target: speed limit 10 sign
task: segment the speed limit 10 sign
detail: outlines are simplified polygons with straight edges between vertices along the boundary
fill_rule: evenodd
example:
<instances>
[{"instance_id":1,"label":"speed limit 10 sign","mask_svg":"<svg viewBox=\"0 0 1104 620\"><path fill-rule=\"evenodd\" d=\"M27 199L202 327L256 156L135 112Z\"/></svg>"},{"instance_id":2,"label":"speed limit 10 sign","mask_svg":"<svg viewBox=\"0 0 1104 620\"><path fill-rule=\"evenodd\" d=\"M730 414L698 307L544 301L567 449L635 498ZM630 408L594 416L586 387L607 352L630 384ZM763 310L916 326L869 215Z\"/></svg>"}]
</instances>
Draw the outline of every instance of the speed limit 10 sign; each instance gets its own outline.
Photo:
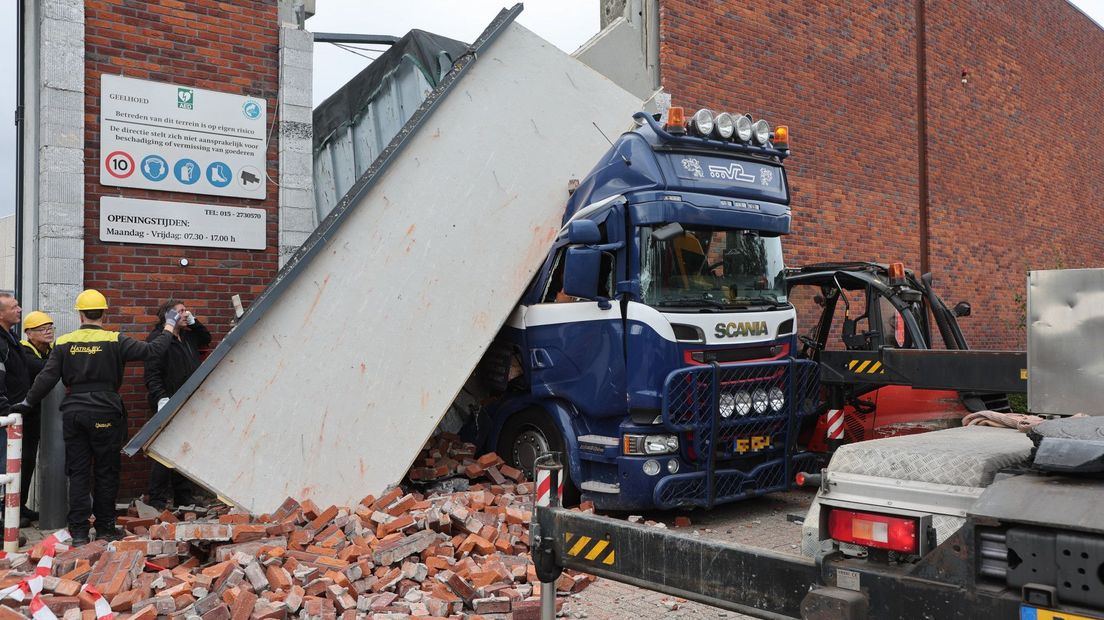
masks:
<instances>
[{"instance_id":1,"label":"speed limit 10 sign","mask_svg":"<svg viewBox=\"0 0 1104 620\"><path fill-rule=\"evenodd\" d=\"M104 162L107 172L115 178L124 179L132 175L135 168L135 162L131 155L123 151L114 151L107 156Z\"/></svg>"}]
</instances>

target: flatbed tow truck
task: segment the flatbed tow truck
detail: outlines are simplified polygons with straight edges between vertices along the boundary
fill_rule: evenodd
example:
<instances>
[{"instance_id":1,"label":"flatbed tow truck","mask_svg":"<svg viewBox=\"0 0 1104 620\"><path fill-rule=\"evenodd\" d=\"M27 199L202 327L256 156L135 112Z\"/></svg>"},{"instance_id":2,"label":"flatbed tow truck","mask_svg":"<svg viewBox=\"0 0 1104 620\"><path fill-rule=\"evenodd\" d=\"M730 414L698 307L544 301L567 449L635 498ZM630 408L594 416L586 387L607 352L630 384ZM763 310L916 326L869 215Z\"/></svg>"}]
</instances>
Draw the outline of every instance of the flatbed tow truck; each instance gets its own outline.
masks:
<instances>
[{"instance_id":1,"label":"flatbed tow truck","mask_svg":"<svg viewBox=\"0 0 1104 620\"><path fill-rule=\"evenodd\" d=\"M552 582L565 567L762 618L1002 618L1082 620L1104 615L1104 418L1090 417L1048 419L1026 434L1007 428L961 427L843 445L820 474L799 474L797 482L818 489L803 526L802 556L746 545L731 544L554 506L536 506L531 527L534 560L541 582ZM843 370L856 367L844 357L857 354L886 368L874 381L957 390L993 390L982 369L1001 375L1024 358L979 351L881 349L874 351L819 352L822 384L848 386Z\"/></svg>"}]
</instances>

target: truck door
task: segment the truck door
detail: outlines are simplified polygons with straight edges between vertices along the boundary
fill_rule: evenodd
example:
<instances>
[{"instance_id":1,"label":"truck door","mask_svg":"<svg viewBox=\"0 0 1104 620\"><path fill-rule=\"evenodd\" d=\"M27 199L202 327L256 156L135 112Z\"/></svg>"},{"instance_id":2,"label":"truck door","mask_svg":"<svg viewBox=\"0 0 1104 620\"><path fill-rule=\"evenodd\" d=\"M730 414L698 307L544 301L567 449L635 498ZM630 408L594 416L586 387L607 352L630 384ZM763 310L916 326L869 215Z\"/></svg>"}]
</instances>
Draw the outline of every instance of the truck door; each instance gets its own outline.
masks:
<instances>
[{"instance_id":1,"label":"truck door","mask_svg":"<svg viewBox=\"0 0 1104 620\"><path fill-rule=\"evenodd\" d=\"M556 249L550 274L539 302L526 308L524 320L530 371L531 389L534 395L561 398L571 402L582 413L592 416L623 415L626 409L625 393L624 331L619 303L601 304L597 300L580 299L566 296L561 290L566 244ZM612 299L616 278L616 255L607 252L602 259L603 298Z\"/></svg>"}]
</instances>

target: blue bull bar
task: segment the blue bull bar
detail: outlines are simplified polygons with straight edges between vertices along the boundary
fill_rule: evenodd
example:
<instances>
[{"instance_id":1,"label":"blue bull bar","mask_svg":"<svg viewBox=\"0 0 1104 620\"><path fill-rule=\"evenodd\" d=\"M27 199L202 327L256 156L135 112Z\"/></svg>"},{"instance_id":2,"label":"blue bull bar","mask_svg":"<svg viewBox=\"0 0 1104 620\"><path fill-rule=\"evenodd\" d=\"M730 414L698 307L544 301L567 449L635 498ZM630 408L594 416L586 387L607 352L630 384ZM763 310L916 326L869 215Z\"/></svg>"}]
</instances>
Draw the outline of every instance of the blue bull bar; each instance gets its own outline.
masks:
<instances>
[{"instance_id":1,"label":"blue bull bar","mask_svg":"<svg viewBox=\"0 0 1104 620\"><path fill-rule=\"evenodd\" d=\"M790 359L750 364L717 364L680 369L668 374L663 393L662 416L666 428L681 435L680 443L683 459L697 467L659 480L654 493L654 502L661 508L697 506L707 507L790 488L795 473L815 466L815 456L796 452L796 437L802 418L817 413L819 401L819 366L814 361Z\"/></svg>"}]
</instances>

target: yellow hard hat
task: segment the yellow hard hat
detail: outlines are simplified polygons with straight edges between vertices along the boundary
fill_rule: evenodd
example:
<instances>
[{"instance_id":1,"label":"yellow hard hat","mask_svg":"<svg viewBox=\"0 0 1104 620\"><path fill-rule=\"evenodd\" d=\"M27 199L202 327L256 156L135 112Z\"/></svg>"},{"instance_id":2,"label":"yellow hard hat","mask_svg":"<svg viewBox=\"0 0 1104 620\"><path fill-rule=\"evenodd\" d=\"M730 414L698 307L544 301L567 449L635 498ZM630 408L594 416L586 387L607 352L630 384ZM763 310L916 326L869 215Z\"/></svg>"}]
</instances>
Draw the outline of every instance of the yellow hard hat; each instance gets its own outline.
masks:
<instances>
[{"instance_id":1,"label":"yellow hard hat","mask_svg":"<svg viewBox=\"0 0 1104 620\"><path fill-rule=\"evenodd\" d=\"M86 289L76 297L75 309L79 311L92 310L104 310L108 308L107 300L105 296L95 289Z\"/></svg>"},{"instance_id":2,"label":"yellow hard hat","mask_svg":"<svg viewBox=\"0 0 1104 620\"><path fill-rule=\"evenodd\" d=\"M33 311L26 316L23 320L23 329L27 330L36 328L46 324L52 324L54 321L49 315L41 311Z\"/></svg>"}]
</instances>

